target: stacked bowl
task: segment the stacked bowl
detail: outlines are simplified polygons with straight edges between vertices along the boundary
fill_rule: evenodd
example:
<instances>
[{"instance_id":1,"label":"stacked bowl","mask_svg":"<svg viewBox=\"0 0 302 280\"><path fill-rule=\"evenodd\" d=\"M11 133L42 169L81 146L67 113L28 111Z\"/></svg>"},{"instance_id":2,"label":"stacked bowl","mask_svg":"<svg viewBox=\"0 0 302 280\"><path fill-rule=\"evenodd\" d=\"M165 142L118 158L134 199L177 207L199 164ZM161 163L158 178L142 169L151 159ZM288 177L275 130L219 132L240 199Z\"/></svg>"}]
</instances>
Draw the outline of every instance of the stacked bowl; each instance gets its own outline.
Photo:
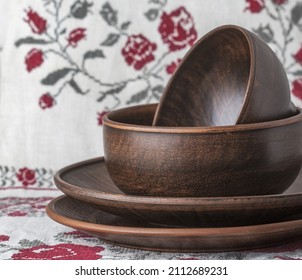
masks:
<instances>
[{"instance_id":1,"label":"stacked bowl","mask_svg":"<svg viewBox=\"0 0 302 280\"><path fill-rule=\"evenodd\" d=\"M278 59L268 46L257 37L245 29L234 26L224 26L214 30L198 41L185 57L168 84L158 106L146 105L123 109L112 112L104 118L104 147L106 164L110 175L116 185L127 194L140 195L192 197L197 196L228 196L273 194L282 192L287 189L298 175L301 165L301 140L302 132L301 111L293 106L290 99L290 91L286 74Z\"/></svg>"},{"instance_id":2,"label":"stacked bowl","mask_svg":"<svg viewBox=\"0 0 302 280\"><path fill-rule=\"evenodd\" d=\"M199 40L186 55L168 83L159 104L141 105L112 111L104 117L104 157L64 168L55 175L55 184L68 196L51 202L47 209L48 213L54 220L98 236L106 240L133 247L166 250L204 251L230 250L265 246L299 237L302 233L302 195L293 188L293 183L299 174L302 162L302 111L292 104L287 76L277 57L266 44L254 34L238 26L227 25L215 29ZM97 229L86 222L103 225ZM103 220L107 221L104 229Z\"/></svg>"}]
</instances>

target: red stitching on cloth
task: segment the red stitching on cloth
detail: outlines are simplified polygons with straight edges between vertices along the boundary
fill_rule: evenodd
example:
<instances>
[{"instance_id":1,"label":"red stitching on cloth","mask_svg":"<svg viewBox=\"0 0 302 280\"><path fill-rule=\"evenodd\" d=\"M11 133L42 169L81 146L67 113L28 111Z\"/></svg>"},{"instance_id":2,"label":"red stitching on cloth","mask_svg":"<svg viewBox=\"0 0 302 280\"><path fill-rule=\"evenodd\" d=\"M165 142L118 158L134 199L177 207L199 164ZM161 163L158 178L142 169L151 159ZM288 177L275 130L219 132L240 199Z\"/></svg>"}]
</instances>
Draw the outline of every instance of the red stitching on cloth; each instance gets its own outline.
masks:
<instances>
[{"instance_id":1,"label":"red stitching on cloth","mask_svg":"<svg viewBox=\"0 0 302 280\"><path fill-rule=\"evenodd\" d=\"M12 256L12 259L17 260L96 260L102 258L102 257L99 253L103 251L105 247L99 246L95 246L93 247L84 245L70 244L63 244L51 245L53 246L43 244L43 245L36 246L31 248L22 249L17 253Z\"/></svg>"}]
</instances>

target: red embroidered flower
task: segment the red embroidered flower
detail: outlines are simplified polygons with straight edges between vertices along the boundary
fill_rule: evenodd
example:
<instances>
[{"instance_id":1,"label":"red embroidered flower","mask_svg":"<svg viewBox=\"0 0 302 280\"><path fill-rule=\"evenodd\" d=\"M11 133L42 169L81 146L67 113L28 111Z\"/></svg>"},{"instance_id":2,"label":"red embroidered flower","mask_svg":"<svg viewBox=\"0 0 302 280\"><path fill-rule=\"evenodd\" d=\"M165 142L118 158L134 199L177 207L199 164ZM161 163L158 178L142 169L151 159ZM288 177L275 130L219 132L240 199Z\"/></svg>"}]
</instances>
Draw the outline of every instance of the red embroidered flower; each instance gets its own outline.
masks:
<instances>
[{"instance_id":1,"label":"red embroidered flower","mask_svg":"<svg viewBox=\"0 0 302 280\"><path fill-rule=\"evenodd\" d=\"M181 7L168 14L164 12L161 17L161 22L159 27L159 31L161 35L162 39L164 43L168 44L169 50L174 51L184 48L189 45L192 46L197 37L197 33L195 28L193 19L189 12L183 7Z\"/></svg>"},{"instance_id":2,"label":"red embroidered flower","mask_svg":"<svg viewBox=\"0 0 302 280\"><path fill-rule=\"evenodd\" d=\"M302 77L297 80L293 81L292 86L292 91L293 95L301 99L302 99Z\"/></svg>"},{"instance_id":3,"label":"red embroidered flower","mask_svg":"<svg viewBox=\"0 0 302 280\"><path fill-rule=\"evenodd\" d=\"M39 100L39 105L43 110L49 108L50 108L55 104L55 100L54 99L49 93L46 93L42 95Z\"/></svg>"},{"instance_id":4,"label":"red embroidered flower","mask_svg":"<svg viewBox=\"0 0 302 280\"><path fill-rule=\"evenodd\" d=\"M296 61L297 62L301 64L302 66L302 46L294 56L293 54L293 56Z\"/></svg>"},{"instance_id":5,"label":"red embroidered flower","mask_svg":"<svg viewBox=\"0 0 302 280\"><path fill-rule=\"evenodd\" d=\"M108 113L108 111L104 111L100 113L96 113L98 114L98 119L97 117L98 123L98 125L101 126L103 125L103 118L106 113Z\"/></svg>"},{"instance_id":6,"label":"red embroidered flower","mask_svg":"<svg viewBox=\"0 0 302 280\"><path fill-rule=\"evenodd\" d=\"M0 235L0 242L8 241L10 238L9 236L5 235Z\"/></svg>"},{"instance_id":7,"label":"red embroidered flower","mask_svg":"<svg viewBox=\"0 0 302 280\"><path fill-rule=\"evenodd\" d=\"M244 9L246 10L244 11L248 10L252 13L258 13L262 11L262 10L265 6L264 0L246 0L246 2L250 5Z\"/></svg>"},{"instance_id":8,"label":"red embroidered flower","mask_svg":"<svg viewBox=\"0 0 302 280\"><path fill-rule=\"evenodd\" d=\"M170 64L166 66L166 72L169 74L173 74L177 67L181 61L181 59L176 59L178 60L174 61Z\"/></svg>"},{"instance_id":9,"label":"red embroidered flower","mask_svg":"<svg viewBox=\"0 0 302 280\"><path fill-rule=\"evenodd\" d=\"M272 0L273 3L277 5L281 5L285 4L288 0Z\"/></svg>"},{"instance_id":10,"label":"red embroidered flower","mask_svg":"<svg viewBox=\"0 0 302 280\"><path fill-rule=\"evenodd\" d=\"M139 70L143 68L146 64L154 60L153 50L154 51L155 51L157 47L155 43L151 43L147 38L140 34L138 35L133 35L129 36L127 41L126 44L122 50L122 54L124 57L128 65L133 65L134 69Z\"/></svg>"},{"instance_id":11,"label":"red embroidered flower","mask_svg":"<svg viewBox=\"0 0 302 280\"><path fill-rule=\"evenodd\" d=\"M31 28L34 33L38 34L42 34L46 29L47 21L43 18L36 12L31 9L30 8L27 12L26 10L27 18L26 20L25 18L25 22L27 22Z\"/></svg>"},{"instance_id":12,"label":"red embroidered flower","mask_svg":"<svg viewBox=\"0 0 302 280\"><path fill-rule=\"evenodd\" d=\"M72 46L73 47L77 47L77 43L86 37L85 31L87 30L84 28L77 28L73 30L69 33L68 42L68 44Z\"/></svg>"},{"instance_id":13,"label":"red embroidered flower","mask_svg":"<svg viewBox=\"0 0 302 280\"><path fill-rule=\"evenodd\" d=\"M19 181L25 186L32 185L36 183L35 171L27 168L21 168L16 175Z\"/></svg>"},{"instance_id":14,"label":"red embroidered flower","mask_svg":"<svg viewBox=\"0 0 302 280\"><path fill-rule=\"evenodd\" d=\"M28 72L32 71L33 69L39 67L44 61L43 57L43 53L41 50L35 49L33 49L29 51L25 58L25 62L26 66Z\"/></svg>"},{"instance_id":15,"label":"red embroidered flower","mask_svg":"<svg viewBox=\"0 0 302 280\"><path fill-rule=\"evenodd\" d=\"M47 245L41 245L26 249L22 249L17 253L12 256L12 259L17 260L51 260L49 259L56 260L96 260L102 257L99 253L105 249L100 246L93 246L95 247L81 245L71 244L58 244L53 246Z\"/></svg>"},{"instance_id":16,"label":"red embroidered flower","mask_svg":"<svg viewBox=\"0 0 302 280\"><path fill-rule=\"evenodd\" d=\"M26 212L18 211L12 211L14 212L10 212L6 215L13 217L18 217L27 216L27 213ZM45 207L44 208L45 210Z\"/></svg>"}]
</instances>

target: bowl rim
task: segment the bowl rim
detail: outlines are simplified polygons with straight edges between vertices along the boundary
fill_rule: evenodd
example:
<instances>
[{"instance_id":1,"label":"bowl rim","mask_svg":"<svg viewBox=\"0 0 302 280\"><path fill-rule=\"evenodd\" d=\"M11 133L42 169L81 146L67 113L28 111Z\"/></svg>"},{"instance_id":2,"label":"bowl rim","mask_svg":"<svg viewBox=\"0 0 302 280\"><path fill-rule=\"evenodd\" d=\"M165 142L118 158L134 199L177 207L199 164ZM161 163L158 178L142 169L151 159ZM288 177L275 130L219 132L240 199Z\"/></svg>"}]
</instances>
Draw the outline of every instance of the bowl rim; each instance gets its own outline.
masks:
<instances>
[{"instance_id":1,"label":"bowl rim","mask_svg":"<svg viewBox=\"0 0 302 280\"><path fill-rule=\"evenodd\" d=\"M298 113L290 117L271 121L248 124L243 124L223 126L216 126L194 127L178 127L156 126L139 125L135 124L129 124L112 120L112 115L121 112L130 112L134 109L153 107L156 109L158 105L156 104L146 104L142 105L135 105L137 106L126 107L109 112L103 116L103 121L104 127L108 126L114 128L124 130L140 132L157 133L180 134L192 134L203 133L201 134L224 133L232 132L247 131L275 128L297 123L302 120L302 108L296 107Z\"/></svg>"},{"instance_id":2,"label":"bowl rim","mask_svg":"<svg viewBox=\"0 0 302 280\"><path fill-rule=\"evenodd\" d=\"M242 119L245 117L249 104L250 99L252 94L252 88L255 80L256 66L256 52L253 40L254 38L251 33L251 32L244 28L236 25L228 24L215 28L207 33L196 42L189 50L185 55L175 71L169 80L165 89L160 99L159 105L156 110L152 124L155 126L162 108L164 102L168 95L169 89L172 83L174 83L174 78L186 62L187 58L199 48L203 43L207 39L212 36L215 36L221 32L225 30L235 30L240 32L243 36L248 44L249 48L249 58L250 60L248 81L247 82L244 97L240 109L233 125L237 124L241 124Z\"/></svg>"}]
</instances>

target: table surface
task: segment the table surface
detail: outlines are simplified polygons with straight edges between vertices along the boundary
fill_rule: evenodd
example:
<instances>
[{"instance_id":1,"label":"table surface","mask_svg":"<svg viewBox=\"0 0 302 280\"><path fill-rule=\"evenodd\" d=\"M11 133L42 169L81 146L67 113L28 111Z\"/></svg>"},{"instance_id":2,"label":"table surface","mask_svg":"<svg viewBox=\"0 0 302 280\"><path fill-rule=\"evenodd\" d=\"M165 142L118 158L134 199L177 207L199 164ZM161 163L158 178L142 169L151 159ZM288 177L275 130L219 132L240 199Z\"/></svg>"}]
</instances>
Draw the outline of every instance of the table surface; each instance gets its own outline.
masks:
<instances>
[{"instance_id":1,"label":"table surface","mask_svg":"<svg viewBox=\"0 0 302 280\"><path fill-rule=\"evenodd\" d=\"M97 238L93 237L57 223L50 219L45 212L45 207L51 199L63 194L53 186L48 188L32 189L18 187L1 190L0 197L0 259L21 259L25 260L32 259L84 259L88 260L93 259L149 259L171 259L175 260L184 259L209 259L207 260L227 259L302 259L302 235L300 240L274 247L254 250L231 252L209 253L177 253L157 252L127 248L110 244Z\"/></svg>"}]
</instances>

